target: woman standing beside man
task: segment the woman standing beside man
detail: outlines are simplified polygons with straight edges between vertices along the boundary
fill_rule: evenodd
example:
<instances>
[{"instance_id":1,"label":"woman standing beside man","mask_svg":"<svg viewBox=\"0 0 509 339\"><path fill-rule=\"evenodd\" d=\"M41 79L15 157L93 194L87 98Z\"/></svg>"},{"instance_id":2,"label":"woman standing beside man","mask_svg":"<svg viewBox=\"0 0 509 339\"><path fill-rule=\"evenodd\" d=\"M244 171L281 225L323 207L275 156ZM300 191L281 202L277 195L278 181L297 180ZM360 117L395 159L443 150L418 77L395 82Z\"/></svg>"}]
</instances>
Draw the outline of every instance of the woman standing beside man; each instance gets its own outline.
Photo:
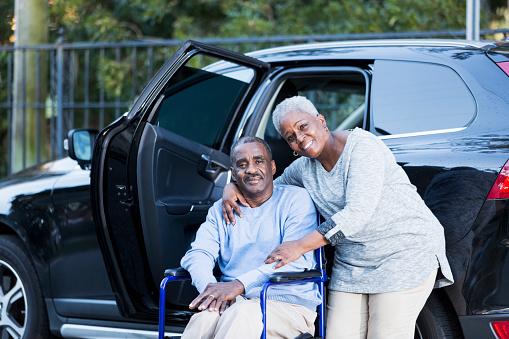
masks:
<instances>
[{"instance_id":1,"label":"woman standing beside man","mask_svg":"<svg viewBox=\"0 0 509 339\"><path fill-rule=\"evenodd\" d=\"M308 190L319 212L326 220L319 228L299 240L282 243L268 256L266 263L279 262L276 268L295 260L305 253L330 243L335 249L333 269L329 289L327 312L327 339L340 338L413 338L415 322L434 286L441 287L452 284L453 279L445 253L445 240L442 226L425 204L387 146L378 138L370 133L358 128L352 131L329 131L324 118L309 100L299 95L285 100L276 107L273 116L274 126L300 158L295 160L274 183L304 187ZM225 187L223 195L223 212L225 219L234 223L233 209L242 217L237 201L248 206L235 184L231 183Z\"/></svg>"}]
</instances>

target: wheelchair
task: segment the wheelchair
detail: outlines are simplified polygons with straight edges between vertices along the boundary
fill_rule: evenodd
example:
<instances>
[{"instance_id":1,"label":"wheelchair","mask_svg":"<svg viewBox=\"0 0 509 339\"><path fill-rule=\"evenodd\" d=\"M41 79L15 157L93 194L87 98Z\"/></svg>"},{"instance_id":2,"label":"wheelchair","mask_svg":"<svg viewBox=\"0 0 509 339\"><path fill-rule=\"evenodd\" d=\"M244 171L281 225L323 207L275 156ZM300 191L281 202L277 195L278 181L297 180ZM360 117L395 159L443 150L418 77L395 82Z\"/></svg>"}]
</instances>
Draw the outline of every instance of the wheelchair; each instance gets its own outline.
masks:
<instances>
[{"instance_id":1,"label":"wheelchair","mask_svg":"<svg viewBox=\"0 0 509 339\"><path fill-rule=\"evenodd\" d=\"M266 339L266 324L267 290L274 285L306 283L318 283L319 292L322 296L322 302L317 308L318 336L315 337L310 334L305 334L299 335L296 339L324 338L325 332L325 284L327 278L324 260L323 248L318 248L315 253L317 264L317 268L312 270L308 270L301 272L279 272L270 276L269 280L264 285L260 293L260 304L262 312L263 327L261 339ZM190 274L184 269L180 267L176 269L169 269L165 271L165 276L160 285L159 314L159 339L164 339L165 319L166 287L168 283L172 281L191 280Z\"/></svg>"}]
</instances>

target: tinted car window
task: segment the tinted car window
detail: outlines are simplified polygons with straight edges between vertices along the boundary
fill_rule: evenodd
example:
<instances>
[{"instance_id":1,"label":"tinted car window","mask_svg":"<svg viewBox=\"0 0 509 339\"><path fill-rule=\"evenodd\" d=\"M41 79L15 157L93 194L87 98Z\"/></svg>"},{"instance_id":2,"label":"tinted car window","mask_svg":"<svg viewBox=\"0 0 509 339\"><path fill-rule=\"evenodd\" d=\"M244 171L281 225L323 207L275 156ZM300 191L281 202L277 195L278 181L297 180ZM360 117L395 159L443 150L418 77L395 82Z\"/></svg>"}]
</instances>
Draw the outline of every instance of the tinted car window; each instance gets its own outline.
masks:
<instances>
[{"instance_id":1,"label":"tinted car window","mask_svg":"<svg viewBox=\"0 0 509 339\"><path fill-rule=\"evenodd\" d=\"M285 81L276 94L276 98L270 110L270 115L277 104L286 98L296 95L301 95L306 97L313 102L319 113L323 115L326 119L328 128L332 130L344 130L359 127L363 127L366 85L364 75L360 72L345 72L330 76L322 76L310 75L291 78ZM271 115L266 124L266 129L263 138L281 138L272 124ZM265 122L262 122L261 127L262 131Z\"/></svg>"},{"instance_id":2,"label":"tinted car window","mask_svg":"<svg viewBox=\"0 0 509 339\"><path fill-rule=\"evenodd\" d=\"M363 127L366 96L366 78L362 71L337 71L334 75L312 74L304 74L300 73L285 80L278 88L260 123L258 131L256 135L265 139L271 148L273 156L276 161L276 177L280 175L283 171L295 158L288 144L279 134L274 127L272 121L272 113L276 105L285 99L297 95L305 96L313 102L319 113L325 117L328 127L331 131L351 129L357 127Z\"/></svg>"},{"instance_id":3,"label":"tinted car window","mask_svg":"<svg viewBox=\"0 0 509 339\"><path fill-rule=\"evenodd\" d=\"M471 93L459 75L451 69L445 66L427 63L378 60L375 65L372 94L373 104L373 121L376 131L381 134L397 134L456 128L465 126L472 120L476 112L476 105Z\"/></svg>"},{"instance_id":4,"label":"tinted car window","mask_svg":"<svg viewBox=\"0 0 509 339\"><path fill-rule=\"evenodd\" d=\"M358 127L362 127L364 113L365 93L363 92L358 93L347 91L316 90L314 91L305 92L302 94L312 101L320 114L324 116L330 129L335 130L343 130ZM355 114L356 120L349 125L345 124L347 119Z\"/></svg>"},{"instance_id":5,"label":"tinted car window","mask_svg":"<svg viewBox=\"0 0 509 339\"><path fill-rule=\"evenodd\" d=\"M239 102L245 93L254 75L253 70L239 65L223 62L219 62L203 67L194 67L192 66L202 63L192 59L173 76L164 93L164 98L159 108L157 124L170 131L209 147L217 149L232 119Z\"/></svg>"}]
</instances>

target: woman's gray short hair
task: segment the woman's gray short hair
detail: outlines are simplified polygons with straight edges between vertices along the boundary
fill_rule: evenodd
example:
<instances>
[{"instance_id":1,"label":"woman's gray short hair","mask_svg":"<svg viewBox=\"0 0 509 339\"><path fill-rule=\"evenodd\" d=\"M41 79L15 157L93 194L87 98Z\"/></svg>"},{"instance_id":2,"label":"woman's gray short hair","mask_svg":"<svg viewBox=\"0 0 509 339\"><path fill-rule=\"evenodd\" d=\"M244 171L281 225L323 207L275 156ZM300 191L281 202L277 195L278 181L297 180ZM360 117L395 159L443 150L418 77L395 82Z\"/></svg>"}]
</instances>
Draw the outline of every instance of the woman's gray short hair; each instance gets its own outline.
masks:
<instances>
[{"instance_id":1,"label":"woman's gray short hair","mask_svg":"<svg viewBox=\"0 0 509 339\"><path fill-rule=\"evenodd\" d=\"M294 96L286 99L276 106L272 115L272 118L275 129L282 135L280 128L280 123L284 116L289 113L297 111L309 114L314 117L318 116L319 114L317 110L311 101L306 98L302 96Z\"/></svg>"}]
</instances>

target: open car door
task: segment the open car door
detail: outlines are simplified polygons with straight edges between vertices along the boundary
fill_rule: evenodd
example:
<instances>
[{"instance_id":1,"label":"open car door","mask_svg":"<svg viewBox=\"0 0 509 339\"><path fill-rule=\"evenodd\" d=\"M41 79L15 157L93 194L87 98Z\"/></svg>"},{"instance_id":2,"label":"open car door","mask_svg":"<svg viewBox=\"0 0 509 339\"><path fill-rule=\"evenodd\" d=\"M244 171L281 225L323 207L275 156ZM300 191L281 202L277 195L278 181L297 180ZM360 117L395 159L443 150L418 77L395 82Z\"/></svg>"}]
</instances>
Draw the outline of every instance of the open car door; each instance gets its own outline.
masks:
<instances>
[{"instance_id":1,"label":"open car door","mask_svg":"<svg viewBox=\"0 0 509 339\"><path fill-rule=\"evenodd\" d=\"M205 219L208 208L221 197L224 185L228 182L230 165L229 151L248 102L268 70L269 65L241 54L189 40L174 54L150 82L130 112L117 120L100 133L95 145L92 164L92 201L99 240L119 309L124 316L147 319L157 319L158 287L165 269L180 266L180 260L189 247L199 226ZM168 322L175 324L184 324L188 302L197 294L193 286L176 284L168 289Z\"/></svg>"}]
</instances>

